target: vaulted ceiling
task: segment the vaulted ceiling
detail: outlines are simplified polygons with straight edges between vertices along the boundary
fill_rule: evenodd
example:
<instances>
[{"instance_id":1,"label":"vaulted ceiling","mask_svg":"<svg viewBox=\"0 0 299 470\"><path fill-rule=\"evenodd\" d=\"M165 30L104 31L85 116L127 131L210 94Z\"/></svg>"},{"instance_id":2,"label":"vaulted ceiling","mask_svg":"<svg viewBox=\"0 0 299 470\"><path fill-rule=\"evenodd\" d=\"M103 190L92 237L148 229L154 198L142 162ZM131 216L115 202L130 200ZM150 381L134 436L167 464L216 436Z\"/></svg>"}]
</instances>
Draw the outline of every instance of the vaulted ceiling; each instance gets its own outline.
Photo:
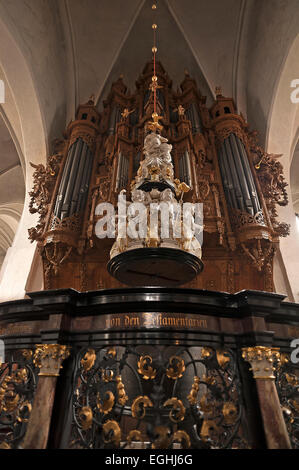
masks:
<instances>
[{"instance_id":1,"label":"vaulted ceiling","mask_svg":"<svg viewBox=\"0 0 299 470\"><path fill-rule=\"evenodd\" d=\"M112 83L122 74L127 85L132 88L145 63L150 59L152 43L152 0L0 0L0 77L6 84L6 102L1 106L0 139L0 204L18 203L24 200L24 173L27 189L31 185L29 161L40 162L44 161L54 139L60 137L66 125L73 117L78 104L86 101L91 94L95 94L100 106ZM259 130L263 146L267 143L272 110L283 69L292 45L299 33L299 1L293 0L158 0L158 56L176 86L183 78L186 68L197 81L201 92L212 102L215 87L221 85L224 95L234 96L239 110L247 117L252 128Z\"/></svg>"}]
</instances>

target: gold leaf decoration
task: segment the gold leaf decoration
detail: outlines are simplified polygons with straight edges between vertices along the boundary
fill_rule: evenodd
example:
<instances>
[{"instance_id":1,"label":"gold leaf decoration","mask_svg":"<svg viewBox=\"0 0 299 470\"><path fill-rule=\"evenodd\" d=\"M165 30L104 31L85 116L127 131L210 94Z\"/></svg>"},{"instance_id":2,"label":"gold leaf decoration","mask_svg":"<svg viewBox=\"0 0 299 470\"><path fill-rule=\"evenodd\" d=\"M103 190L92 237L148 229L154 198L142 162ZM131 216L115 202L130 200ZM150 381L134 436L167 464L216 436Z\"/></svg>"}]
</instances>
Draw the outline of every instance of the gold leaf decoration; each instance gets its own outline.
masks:
<instances>
[{"instance_id":1,"label":"gold leaf decoration","mask_svg":"<svg viewBox=\"0 0 299 470\"><path fill-rule=\"evenodd\" d=\"M105 443L111 443L115 445L115 447L119 447L121 439L121 430L119 425L116 421L112 420L107 420L109 421L105 422L103 426L104 440Z\"/></svg>"},{"instance_id":2,"label":"gold leaf decoration","mask_svg":"<svg viewBox=\"0 0 299 470\"><path fill-rule=\"evenodd\" d=\"M156 426L154 430L155 438L155 439L152 445L152 449L167 449L170 447L171 441L171 432L169 428L165 426Z\"/></svg>"},{"instance_id":3,"label":"gold leaf decoration","mask_svg":"<svg viewBox=\"0 0 299 470\"><path fill-rule=\"evenodd\" d=\"M173 367L168 367L166 371L167 377L174 380L180 379L183 375L185 371L185 364L183 359L177 356L172 356L169 361L170 366L174 364L175 362L175 368Z\"/></svg>"},{"instance_id":4,"label":"gold leaf decoration","mask_svg":"<svg viewBox=\"0 0 299 470\"><path fill-rule=\"evenodd\" d=\"M139 442L142 442L142 436L141 431L137 430L133 430L131 431L130 431L127 437L127 441L130 445L133 441Z\"/></svg>"},{"instance_id":5,"label":"gold leaf decoration","mask_svg":"<svg viewBox=\"0 0 299 470\"><path fill-rule=\"evenodd\" d=\"M92 424L93 415L92 410L91 408L86 406L81 409L79 413L79 417L82 429L85 431L86 431L91 428Z\"/></svg>"},{"instance_id":6,"label":"gold leaf decoration","mask_svg":"<svg viewBox=\"0 0 299 470\"><path fill-rule=\"evenodd\" d=\"M128 397L126 394L124 385L122 381L122 377L121 376L117 376L116 379L117 387L118 399L118 403L123 406L125 406L126 402L128 401Z\"/></svg>"},{"instance_id":7,"label":"gold leaf decoration","mask_svg":"<svg viewBox=\"0 0 299 470\"><path fill-rule=\"evenodd\" d=\"M26 360L30 360L33 355L33 351L31 350L26 349L22 350L22 355Z\"/></svg>"},{"instance_id":8,"label":"gold leaf decoration","mask_svg":"<svg viewBox=\"0 0 299 470\"><path fill-rule=\"evenodd\" d=\"M212 356L213 352L213 350L212 349L207 347L203 347L201 351L201 357L202 359L206 359Z\"/></svg>"},{"instance_id":9,"label":"gold leaf decoration","mask_svg":"<svg viewBox=\"0 0 299 470\"><path fill-rule=\"evenodd\" d=\"M138 367L138 373L146 380L153 380L156 376L156 370L152 368L149 364L152 364L152 360L151 356L147 355L145 356L141 356L139 360L137 365Z\"/></svg>"},{"instance_id":10,"label":"gold leaf decoration","mask_svg":"<svg viewBox=\"0 0 299 470\"><path fill-rule=\"evenodd\" d=\"M199 391L199 384L200 380L198 376L194 376L194 381L190 392L188 396L187 397L188 400L191 405L196 405L197 401L197 395Z\"/></svg>"},{"instance_id":11,"label":"gold leaf decoration","mask_svg":"<svg viewBox=\"0 0 299 470\"><path fill-rule=\"evenodd\" d=\"M3 450L7 450L11 449L10 445L8 443L4 442L3 441L0 445L0 449Z\"/></svg>"},{"instance_id":12,"label":"gold leaf decoration","mask_svg":"<svg viewBox=\"0 0 299 470\"><path fill-rule=\"evenodd\" d=\"M173 436L173 442L177 442L181 443L183 449L189 449L191 446L191 441L189 436L186 431L180 430L178 431L176 431Z\"/></svg>"},{"instance_id":13,"label":"gold leaf decoration","mask_svg":"<svg viewBox=\"0 0 299 470\"><path fill-rule=\"evenodd\" d=\"M8 391L6 394L5 398L5 402L4 407L3 406L4 411L11 412L15 411L17 408L20 400L20 396L13 391Z\"/></svg>"},{"instance_id":14,"label":"gold leaf decoration","mask_svg":"<svg viewBox=\"0 0 299 470\"><path fill-rule=\"evenodd\" d=\"M81 360L81 364L85 372L87 372L93 368L96 358L96 355L95 350L91 349L89 349Z\"/></svg>"},{"instance_id":15,"label":"gold leaf decoration","mask_svg":"<svg viewBox=\"0 0 299 470\"><path fill-rule=\"evenodd\" d=\"M27 411L28 414L30 414L32 410L32 406L30 402L26 401L27 402L24 402L20 408L19 408L17 420L19 422L27 423L29 420L29 418L25 418L19 415Z\"/></svg>"},{"instance_id":16,"label":"gold leaf decoration","mask_svg":"<svg viewBox=\"0 0 299 470\"><path fill-rule=\"evenodd\" d=\"M213 401L208 401L208 397L206 393L205 395L202 396L200 400L200 410L205 413L209 414L209 413L213 412L214 406L215 406L215 402Z\"/></svg>"},{"instance_id":17,"label":"gold leaf decoration","mask_svg":"<svg viewBox=\"0 0 299 470\"><path fill-rule=\"evenodd\" d=\"M285 353L280 353L280 367L282 367L288 363L289 361L289 354Z\"/></svg>"},{"instance_id":18,"label":"gold leaf decoration","mask_svg":"<svg viewBox=\"0 0 299 470\"><path fill-rule=\"evenodd\" d=\"M107 383L112 381L113 379L114 374L113 370L107 369L100 369L101 379L103 381Z\"/></svg>"},{"instance_id":19,"label":"gold leaf decoration","mask_svg":"<svg viewBox=\"0 0 299 470\"><path fill-rule=\"evenodd\" d=\"M285 376L287 380L288 384L293 385L291 386L295 386L298 385L299 381L298 377L292 374L285 373Z\"/></svg>"},{"instance_id":20,"label":"gold leaf decoration","mask_svg":"<svg viewBox=\"0 0 299 470\"><path fill-rule=\"evenodd\" d=\"M210 438L212 434L216 433L218 434L219 433L219 429L215 421L211 420L204 420L204 422L203 422L200 434L201 439L205 442Z\"/></svg>"},{"instance_id":21,"label":"gold leaf decoration","mask_svg":"<svg viewBox=\"0 0 299 470\"><path fill-rule=\"evenodd\" d=\"M140 396L134 399L131 407L132 415L134 418L143 419L145 415L146 409L146 407L153 407L153 404L149 398L150 397L144 396Z\"/></svg>"},{"instance_id":22,"label":"gold leaf decoration","mask_svg":"<svg viewBox=\"0 0 299 470\"><path fill-rule=\"evenodd\" d=\"M218 363L221 368L225 369L229 362L230 362L230 358L227 352L228 351L222 350L218 350L216 351L217 359Z\"/></svg>"},{"instance_id":23,"label":"gold leaf decoration","mask_svg":"<svg viewBox=\"0 0 299 470\"><path fill-rule=\"evenodd\" d=\"M237 409L234 403L230 402L226 402L223 406L222 413L223 414L225 423L229 425L233 425L236 421L238 412L237 413Z\"/></svg>"},{"instance_id":24,"label":"gold leaf decoration","mask_svg":"<svg viewBox=\"0 0 299 470\"><path fill-rule=\"evenodd\" d=\"M106 393L106 397L108 397L101 403L102 400L99 391L97 394L97 407L101 413L106 414L108 414L113 408L115 402L115 398L113 393L111 391L107 391Z\"/></svg>"},{"instance_id":25,"label":"gold leaf decoration","mask_svg":"<svg viewBox=\"0 0 299 470\"><path fill-rule=\"evenodd\" d=\"M25 383L28 379L28 372L26 368L22 368L22 369L17 370L14 378L14 382L17 384Z\"/></svg>"},{"instance_id":26,"label":"gold leaf decoration","mask_svg":"<svg viewBox=\"0 0 299 470\"><path fill-rule=\"evenodd\" d=\"M297 412L299 413L299 403L294 400L290 400L290 404L294 407Z\"/></svg>"},{"instance_id":27,"label":"gold leaf decoration","mask_svg":"<svg viewBox=\"0 0 299 470\"><path fill-rule=\"evenodd\" d=\"M110 347L107 352L107 355L111 357L111 358L115 358L117 354L115 347Z\"/></svg>"},{"instance_id":28,"label":"gold leaf decoration","mask_svg":"<svg viewBox=\"0 0 299 470\"><path fill-rule=\"evenodd\" d=\"M216 380L215 377L214 377L210 375L211 376L204 375L202 380L208 385L214 385L216 384Z\"/></svg>"},{"instance_id":29,"label":"gold leaf decoration","mask_svg":"<svg viewBox=\"0 0 299 470\"><path fill-rule=\"evenodd\" d=\"M169 414L169 417L172 422L177 423L184 420L186 410L181 400L177 399L176 397L172 397L172 398L167 400L163 405L164 407L171 406L172 408Z\"/></svg>"}]
</instances>

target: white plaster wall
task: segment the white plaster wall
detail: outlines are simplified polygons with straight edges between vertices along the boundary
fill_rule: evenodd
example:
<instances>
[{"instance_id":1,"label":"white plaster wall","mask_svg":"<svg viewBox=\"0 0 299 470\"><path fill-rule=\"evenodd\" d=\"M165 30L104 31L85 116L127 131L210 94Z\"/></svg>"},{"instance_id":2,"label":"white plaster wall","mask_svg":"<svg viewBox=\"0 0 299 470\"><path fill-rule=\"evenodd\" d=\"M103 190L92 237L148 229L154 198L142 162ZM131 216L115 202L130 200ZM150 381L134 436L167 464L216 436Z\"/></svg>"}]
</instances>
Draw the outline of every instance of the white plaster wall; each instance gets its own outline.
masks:
<instances>
[{"instance_id":1,"label":"white plaster wall","mask_svg":"<svg viewBox=\"0 0 299 470\"><path fill-rule=\"evenodd\" d=\"M290 95L293 90L290 86L292 80L299 77L299 34L291 48L280 78L273 103L272 112L269 121L268 146L268 152L276 154L283 154L280 160L284 168L284 174L287 182L290 184L290 167L294 149L294 140L297 135L299 124L298 104L292 104ZM291 233L289 237L281 239L280 249L283 265L280 269L276 264L275 275L275 283L279 283L279 278L287 276L285 283L289 283L294 300L299 302L299 230L294 211L291 190L289 185L288 192L290 202L288 206L278 208L279 220L291 224Z\"/></svg>"},{"instance_id":2,"label":"white plaster wall","mask_svg":"<svg viewBox=\"0 0 299 470\"><path fill-rule=\"evenodd\" d=\"M11 127L16 130L15 135L21 131L21 136L18 140L24 154L24 167L26 175L25 183L26 193L24 209L12 247L8 251L2 266L0 279L0 301L10 300L25 297L25 288L35 249L34 245L29 243L27 230L36 224L36 218L28 212L28 192L32 187L32 178L33 170L28 162L38 163L46 161L46 135L39 102L37 98L35 87L27 64L14 38L0 17L0 65L5 74L11 92L10 96L13 101L11 108L16 110L11 116Z\"/></svg>"}]
</instances>

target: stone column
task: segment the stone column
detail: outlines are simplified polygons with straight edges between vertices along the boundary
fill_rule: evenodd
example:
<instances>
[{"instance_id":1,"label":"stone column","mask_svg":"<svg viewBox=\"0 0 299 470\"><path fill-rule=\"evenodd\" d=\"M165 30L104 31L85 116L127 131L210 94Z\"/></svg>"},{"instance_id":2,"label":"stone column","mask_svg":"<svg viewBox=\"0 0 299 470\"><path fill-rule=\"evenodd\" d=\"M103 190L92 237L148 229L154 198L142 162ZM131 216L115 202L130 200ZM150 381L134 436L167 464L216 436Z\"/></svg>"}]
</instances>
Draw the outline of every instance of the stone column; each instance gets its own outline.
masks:
<instances>
[{"instance_id":1,"label":"stone column","mask_svg":"<svg viewBox=\"0 0 299 470\"><path fill-rule=\"evenodd\" d=\"M268 449L291 449L291 445L283 415L275 383L275 374L274 361L280 362L280 357L279 348L272 348L261 346L243 348L242 358L251 364L251 370L255 379L258 394L260 409L262 417Z\"/></svg>"},{"instance_id":2,"label":"stone column","mask_svg":"<svg viewBox=\"0 0 299 470\"><path fill-rule=\"evenodd\" d=\"M36 349L34 359L36 366L40 368L39 379L35 396L32 410L24 440L21 446L22 449L46 449L47 445L54 401L56 385L59 374L62 367L62 363L70 354L68 346L53 344L44 344L42 345L36 345Z\"/></svg>"}]
</instances>

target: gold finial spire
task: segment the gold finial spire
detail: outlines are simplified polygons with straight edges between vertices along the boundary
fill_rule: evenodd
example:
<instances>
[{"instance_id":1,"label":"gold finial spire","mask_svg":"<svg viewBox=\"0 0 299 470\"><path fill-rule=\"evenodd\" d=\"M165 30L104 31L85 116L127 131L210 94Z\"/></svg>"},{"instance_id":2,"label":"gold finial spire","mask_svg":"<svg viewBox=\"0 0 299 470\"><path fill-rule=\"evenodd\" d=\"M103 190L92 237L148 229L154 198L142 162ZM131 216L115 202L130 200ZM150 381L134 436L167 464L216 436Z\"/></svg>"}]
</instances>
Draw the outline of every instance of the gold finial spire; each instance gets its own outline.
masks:
<instances>
[{"instance_id":1,"label":"gold finial spire","mask_svg":"<svg viewBox=\"0 0 299 470\"><path fill-rule=\"evenodd\" d=\"M152 92L154 96L154 112L152 116L153 121L148 124L148 128L154 132L161 131L164 127L158 122L163 118L157 114L157 89L162 88L158 83L158 78L156 74L156 57L157 51L156 36L158 27L154 19L152 26L153 32L153 45L152 49L153 57L154 71L152 79L152 83L150 84L149 88ZM157 9L157 3L155 0L152 6L152 9L155 16Z\"/></svg>"}]
</instances>

